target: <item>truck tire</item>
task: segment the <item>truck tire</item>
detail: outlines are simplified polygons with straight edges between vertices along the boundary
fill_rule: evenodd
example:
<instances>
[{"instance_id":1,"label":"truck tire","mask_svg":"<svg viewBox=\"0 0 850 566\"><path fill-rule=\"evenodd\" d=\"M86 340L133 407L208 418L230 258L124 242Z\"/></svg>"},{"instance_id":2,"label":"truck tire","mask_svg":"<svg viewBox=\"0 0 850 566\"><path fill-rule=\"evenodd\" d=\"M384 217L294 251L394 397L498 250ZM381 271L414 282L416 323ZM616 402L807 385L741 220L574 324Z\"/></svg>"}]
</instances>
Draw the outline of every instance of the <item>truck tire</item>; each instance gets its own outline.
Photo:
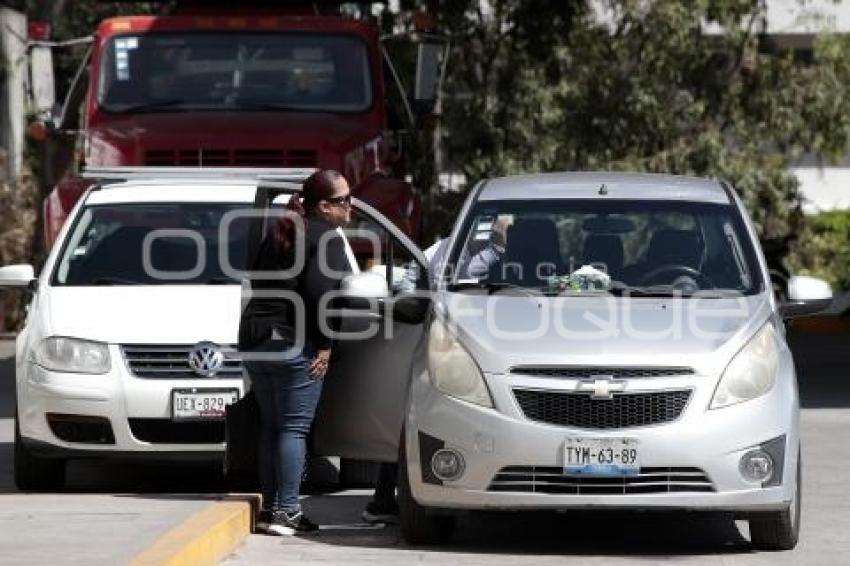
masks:
<instances>
[{"instance_id":1,"label":"truck tire","mask_svg":"<svg viewBox=\"0 0 850 566\"><path fill-rule=\"evenodd\" d=\"M429 514L428 509L416 502L411 493L403 432L400 448L399 461L398 492L398 500L401 530L404 538L409 544L434 545L448 542L452 537L456 524L456 517Z\"/></svg>"},{"instance_id":2,"label":"truck tire","mask_svg":"<svg viewBox=\"0 0 850 566\"><path fill-rule=\"evenodd\" d=\"M768 551L789 550L794 548L798 542L801 518L802 482L801 462L802 456L798 457L796 476L796 485L793 498L788 507L779 511L759 514L750 518L749 523L751 543L754 548Z\"/></svg>"},{"instance_id":3,"label":"truck tire","mask_svg":"<svg viewBox=\"0 0 850 566\"><path fill-rule=\"evenodd\" d=\"M341 458L339 472L339 483L342 488L375 488L377 477L379 467L378 463L370 461Z\"/></svg>"},{"instance_id":4,"label":"truck tire","mask_svg":"<svg viewBox=\"0 0 850 566\"><path fill-rule=\"evenodd\" d=\"M15 423L14 452L14 473L16 486L22 491L36 492L59 491L63 489L65 485L66 462L64 459L42 458L35 456L23 443L20 434L17 417Z\"/></svg>"}]
</instances>

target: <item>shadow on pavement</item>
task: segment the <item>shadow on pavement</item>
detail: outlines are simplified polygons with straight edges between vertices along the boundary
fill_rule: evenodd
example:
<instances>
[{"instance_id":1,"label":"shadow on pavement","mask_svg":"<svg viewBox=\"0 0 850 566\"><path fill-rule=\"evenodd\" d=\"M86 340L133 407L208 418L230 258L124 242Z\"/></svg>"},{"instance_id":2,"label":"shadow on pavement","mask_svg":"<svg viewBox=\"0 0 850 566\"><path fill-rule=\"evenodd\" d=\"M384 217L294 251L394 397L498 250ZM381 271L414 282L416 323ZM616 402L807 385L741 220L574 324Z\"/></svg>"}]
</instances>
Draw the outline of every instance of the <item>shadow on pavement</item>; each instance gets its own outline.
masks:
<instances>
[{"instance_id":1,"label":"shadow on pavement","mask_svg":"<svg viewBox=\"0 0 850 566\"><path fill-rule=\"evenodd\" d=\"M813 334L789 333L789 343L795 359L802 408L843 408L850 407L850 339L850 334L829 334L825 335Z\"/></svg>"},{"instance_id":2,"label":"shadow on pavement","mask_svg":"<svg viewBox=\"0 0 850 566\"><path fill-rule=\"evenodd\" d=\"M14 367L15 361L14 355L7 357L0 357L0 419L7 418L13 418L15 411L15 371Z\"/></svg>"},{"instance_id":3,"label":"shadow on pavement","mask_svg":"<svg viewBox=\"0 0 850 566\"><path fill-rule=\"evenodd\" d=\"M540 512L511 513L505 512L476 512L461 517L453 540L450 544L431 547L411 547L405 543L397 526L374 529L360 523L359 515L369 499L368 495L339 494L330 496L305 498L304 505L305 513L323 526L320 535L309 540L322 544L372 548L416 548L423 551L481 554L497 553L546 555L571 554L616 556L637 555L685 555L749 553L751 547L729 515L696 513L581 511L566 513Z\"/></svg>"},{"instance_id":4,"label":"shadow on pavement","mask_svg":"<svg viewBox=\"0 0 850 566\"><path fill-rule=\"evenodd\" d=\"M0 442L0 493L11 491L15 489L13 473L13 469L14 447L12 443L8 442Z\"/></svg>"},{"instance_id":5,"label":"shadow on pavement","mask_svg":"<svg viewBox=\"0 0 850 566\"><path fill-rule=\"evenodd\" d=\"M221 472L221 464L163 464L138 462L78 461L71 461L68 465L66 488L63 493L123 493L158 494L221 493L227 491Z\"/></svg>"}]
</instances>

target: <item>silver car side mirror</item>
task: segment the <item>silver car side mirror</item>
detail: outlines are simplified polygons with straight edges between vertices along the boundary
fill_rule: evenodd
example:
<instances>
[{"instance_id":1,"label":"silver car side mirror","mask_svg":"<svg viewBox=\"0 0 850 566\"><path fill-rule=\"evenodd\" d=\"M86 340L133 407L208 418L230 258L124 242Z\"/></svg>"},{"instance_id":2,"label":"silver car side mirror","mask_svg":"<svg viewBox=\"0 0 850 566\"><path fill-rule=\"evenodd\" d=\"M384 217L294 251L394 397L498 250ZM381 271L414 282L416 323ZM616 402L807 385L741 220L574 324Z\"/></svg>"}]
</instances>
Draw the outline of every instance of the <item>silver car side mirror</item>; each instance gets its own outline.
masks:
<instances>
[{"instance_id":1,"label":"silver car side mirror","mask_svg":"<svg viewBox=\"0 0 850 566\"><path fill-rule=\"evenodd\" d=\"M817 314L829 308L833 300L833 294L828 283L821 279L808 276L793 276L789 279L787 287L788 301L781 304L779 310L782 317L786 319Z\"/></svg>"},{"instance_id":2,"label":"silver car side mirror","mask_svg":"<svg viewBox=\"0 0 850 566\"><path fill-rule=\"evenodd\" d=\"M353 274L344 278L340 287L341 295L346 299L346 303L359 303L358 299L362 299L367 303L374 303L374 299L385 299L390 295L386 280L384 277L377 273L371 272L361 272L363 273Z\"/></svg>"}]
</instances>

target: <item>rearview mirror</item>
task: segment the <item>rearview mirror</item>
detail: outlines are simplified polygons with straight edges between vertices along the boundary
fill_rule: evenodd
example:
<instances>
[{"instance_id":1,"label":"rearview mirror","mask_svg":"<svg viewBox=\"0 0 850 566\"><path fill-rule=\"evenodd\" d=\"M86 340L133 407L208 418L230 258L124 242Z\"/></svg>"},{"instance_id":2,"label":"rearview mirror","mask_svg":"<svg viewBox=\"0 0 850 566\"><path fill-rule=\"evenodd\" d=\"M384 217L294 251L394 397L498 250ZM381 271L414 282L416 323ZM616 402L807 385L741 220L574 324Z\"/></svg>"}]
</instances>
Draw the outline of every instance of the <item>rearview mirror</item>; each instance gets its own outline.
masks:
<instances>
[{"instance_id":1,"label":"rearview mirror","mask_svg":"<svg viewBox=\"0 0 850 566\"><path fill-rule=\"evenodd\" d=\"M635 223L629 217L614 215L605 215L603 216L595 216L585 219L582 223L582 229L586 232L596 234L623 234L631 232L636 229Z\"/></svg>"},{"instance_id":2,"label":"rearview mirror","mask_svg":"<svg viewBox=\"0 0 850 566\"><path fill-rule=\"evenodd\" d=\"M45 46L32 46L29 54L32 106L38 117L49 117L56 103L53 65L52 48Z\"/></svg>"},{"instance_id":3,"label":"rearview mirror","mask_svg":"<svg viewBox=\"0 0 850 566\"><path fill-rule=\"evenodd\" d=\"M446 51L446 43L435 41L424 41L418 44L417 53L417 60L413 98L418 110L429 112L433 109L438 96L443 74L443 67Z\"/></svg>"},{"instance_id":4,"label":"rearview mirror","mask_svg":"<svg viewBox=\"0 0 850 566\"><path fill-rule=\"evenodd\" d=\"M789 279L787 287L788 295L788 301L781 304L779 310L782 317L786 319L817 314L829 308L832 304L833 296L830 286L825 280L808 276L794 276Z\"/></svg>"}]
</instances>

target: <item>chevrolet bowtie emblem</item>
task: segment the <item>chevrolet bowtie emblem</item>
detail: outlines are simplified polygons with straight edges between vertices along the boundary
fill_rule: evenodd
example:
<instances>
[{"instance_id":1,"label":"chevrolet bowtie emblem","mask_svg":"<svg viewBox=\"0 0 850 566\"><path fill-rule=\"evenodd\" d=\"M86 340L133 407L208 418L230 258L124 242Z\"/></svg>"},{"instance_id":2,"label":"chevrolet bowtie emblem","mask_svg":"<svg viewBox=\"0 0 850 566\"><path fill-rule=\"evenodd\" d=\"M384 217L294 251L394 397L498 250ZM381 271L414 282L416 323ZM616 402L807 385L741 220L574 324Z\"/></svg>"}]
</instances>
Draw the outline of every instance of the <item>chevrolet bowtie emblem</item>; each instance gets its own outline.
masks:
<instances>
[{"instance_id":1,"label":"chevrolet bowtie emblem","mask_svg":"<svg viewBox=\"0 0 850 566\"><path fill-rule=\"evenodd\" d=\"M613 376L605 375L591 376L590 379L580 381L576 386L576 390L582 392L587 392L591 393L591 398L596 399L613 399L613 392L621 392L625 390L627 384L623 381L617 381L613 379Z\"/></svg>"}]
</instances>

